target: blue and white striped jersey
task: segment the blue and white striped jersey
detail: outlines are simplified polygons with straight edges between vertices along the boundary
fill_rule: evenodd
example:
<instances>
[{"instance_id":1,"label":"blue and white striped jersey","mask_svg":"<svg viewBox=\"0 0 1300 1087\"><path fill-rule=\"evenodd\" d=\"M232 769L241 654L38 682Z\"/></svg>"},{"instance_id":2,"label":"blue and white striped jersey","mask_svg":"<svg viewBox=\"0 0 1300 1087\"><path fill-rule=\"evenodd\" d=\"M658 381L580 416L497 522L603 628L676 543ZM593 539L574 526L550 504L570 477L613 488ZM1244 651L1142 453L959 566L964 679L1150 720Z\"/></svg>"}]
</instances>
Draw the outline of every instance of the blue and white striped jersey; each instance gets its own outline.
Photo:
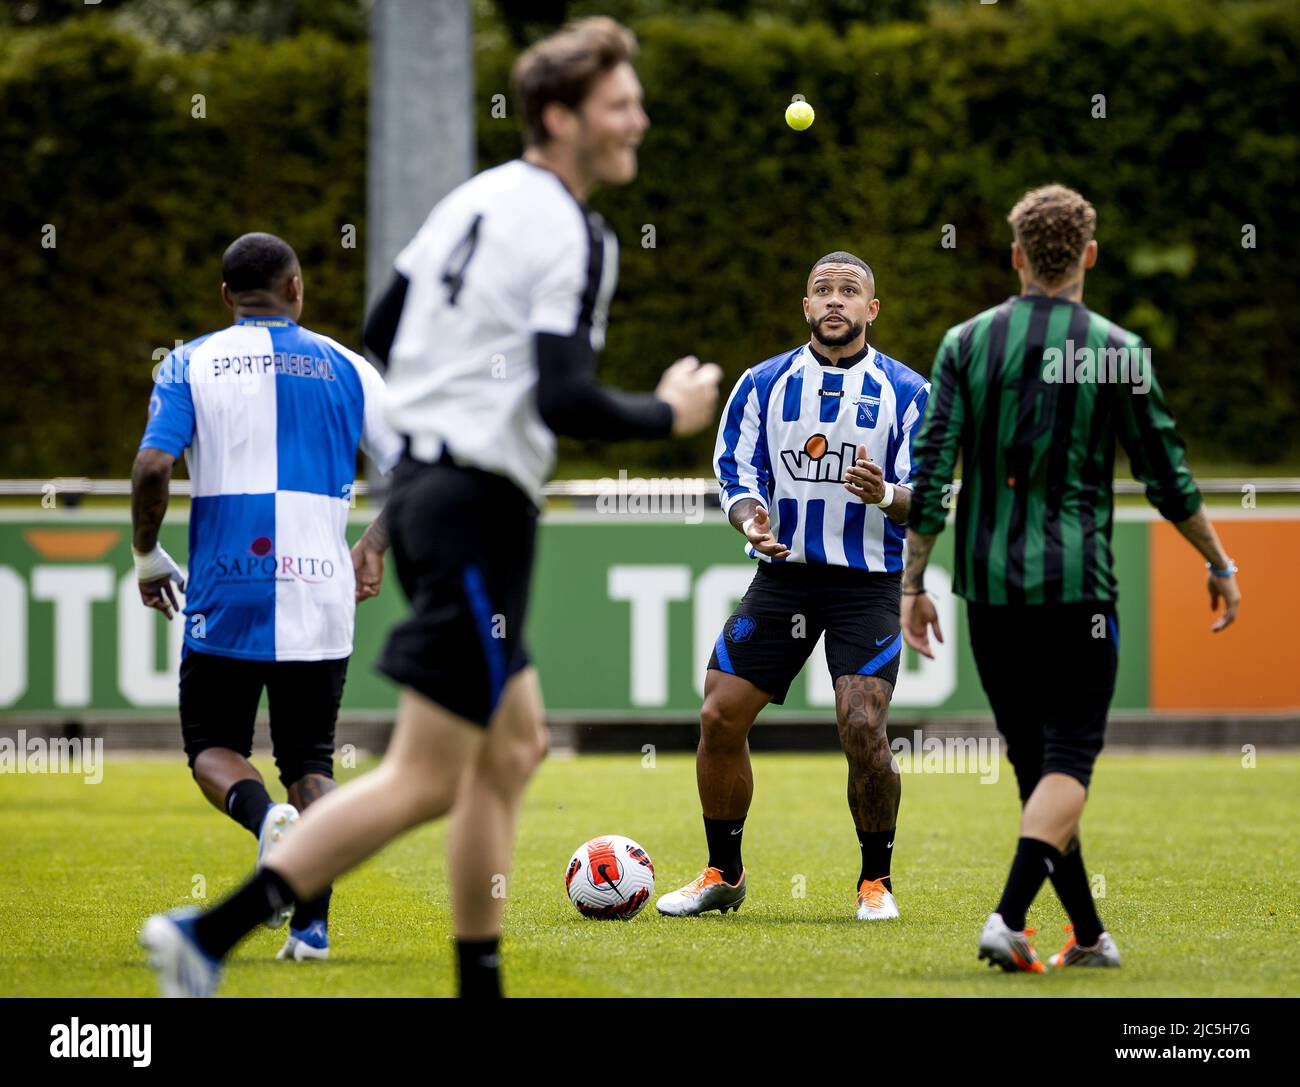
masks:
<instances>
[{"instance_id":1,"label":"blue and white striped jersey","mask_svg":"<svg viewBox=\"0 0 1300 1087\"><path fill-rule=\"evenodd\" d=\"M774 536L791 551L786 561L845 566L879 572L901 572L906 526L892 523L878 506L868 505L844 489L845 470L853 464L858 445L865 445L871 460L882 467L886 482L907 485L910 479L912 442L925 409L930 385L905 365L868 347L864 356L846 368L823 364L806 344L747 369L737 382L721 419L714 461L724 512L744 498L754 498L768 510ZM748 546L745 553L761 558Z\"/></svg>"},{"instance_id":2,"label":"blue and white striped jersey","mask_svg":"<svg viewBox=\"0 0 1300 1087\"><path fill-rule=\"evenodd\" d=\"M320 660L347 657L352 651L355 580L345 533L359 445L386 473L401 456L402 440L383 419L383 379L365 358L285 317L258 316L192 341L170 353L158 370L142 445L186 458L192 487L185 607L187 648L229 657L258 660Z\"/></svg>"}]
</instances>

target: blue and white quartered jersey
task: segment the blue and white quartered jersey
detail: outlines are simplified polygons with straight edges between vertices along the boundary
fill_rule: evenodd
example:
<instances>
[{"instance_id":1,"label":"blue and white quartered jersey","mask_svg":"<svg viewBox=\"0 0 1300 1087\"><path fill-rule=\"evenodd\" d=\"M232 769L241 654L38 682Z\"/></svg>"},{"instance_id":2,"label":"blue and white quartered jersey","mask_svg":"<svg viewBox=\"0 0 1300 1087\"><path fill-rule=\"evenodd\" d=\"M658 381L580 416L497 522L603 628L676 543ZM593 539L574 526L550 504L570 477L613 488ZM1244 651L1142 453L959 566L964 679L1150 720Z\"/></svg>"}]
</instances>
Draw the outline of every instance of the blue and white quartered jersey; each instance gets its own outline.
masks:
<instances>
[{"instance_id":1,"label":"blue and white quartered jersey","mask_svg":"<svg viewBox=\"0 0 1300 1087\"><path fill-rule=\"evenodd\" d=\"M866 504L844 488L845 472L855 461L858 444L865 445L871 460L882 467L885 481L905 485L910 481L912 442L925 409L930 385L905 365L870 348L860 360L846 368L823 365L806 345L748 368L737 382L721 419L714 461L724 513L743 498L753 498L768 510L773 535L791 551L786 561L845 566L876 572L901 572L906 527L890 521L879 507ZM764 558L746 544L749 556Z\"/></svg>"},{"instance_id":2,"label":"blue and white quartered jersey","mask_svg":"<svg viewBox=\"0 0 1300 1087\"><path fill-rule=\"evenodd\" d=\"M184 450L193 487L185 607L187 648L242 659L293 661L339 659L352 651L355 579L345 532L359 445L387 473L401 456L402 440L382 418L383 380L367 360L329 338L302 327L287 317L247 317L228 328L196 339L171 352L160 368L151 399L149 420L141 445L177 456Z\"/></svg>"}]
</instances>

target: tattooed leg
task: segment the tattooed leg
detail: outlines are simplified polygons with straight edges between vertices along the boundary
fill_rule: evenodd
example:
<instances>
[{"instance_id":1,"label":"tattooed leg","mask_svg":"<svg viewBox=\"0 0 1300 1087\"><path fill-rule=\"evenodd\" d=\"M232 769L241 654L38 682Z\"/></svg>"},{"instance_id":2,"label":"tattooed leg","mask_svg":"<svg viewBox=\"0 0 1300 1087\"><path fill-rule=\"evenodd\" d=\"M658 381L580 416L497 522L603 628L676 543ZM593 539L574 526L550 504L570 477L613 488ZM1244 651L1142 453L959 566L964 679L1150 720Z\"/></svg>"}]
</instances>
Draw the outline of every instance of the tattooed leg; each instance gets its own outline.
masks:
<instances>
[{"instance_id":1,"label":"tattooed leg","mask_svg":"<svg viewBox=\"0 0 1300 1087\"><path fill-rule=\"evenodd\" d=\"M837 723L840 741L849 766L848 800L857 830L865 832L887 831L896 826L901 794L901 778L894 766L886 735L886 721L893 685L886 680L873 676L843 675L835 680Z\"/></svg>"},{"instance_id":2,"label":"tattooed leg","mask_svg":"<svg viewBox=\"0 0 1300 1087\"><path fill-rule=\"evenodd\" d=\"M301 812L326 794L337 788L337 784L333 778L322 774L313 773L306 775L288 787L288 801Z\"/></svg>"}]
</instances>

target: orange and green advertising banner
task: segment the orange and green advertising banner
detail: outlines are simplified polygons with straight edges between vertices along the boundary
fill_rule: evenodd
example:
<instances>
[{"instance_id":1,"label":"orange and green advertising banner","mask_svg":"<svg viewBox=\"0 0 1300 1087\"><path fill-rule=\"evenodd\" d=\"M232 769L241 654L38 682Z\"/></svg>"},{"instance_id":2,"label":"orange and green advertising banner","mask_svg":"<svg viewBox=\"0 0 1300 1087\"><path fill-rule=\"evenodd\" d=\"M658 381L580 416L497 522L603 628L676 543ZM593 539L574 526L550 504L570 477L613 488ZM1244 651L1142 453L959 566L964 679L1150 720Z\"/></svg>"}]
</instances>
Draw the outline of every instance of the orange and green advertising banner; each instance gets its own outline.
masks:
<instances>
[{"instance_id":1,"label":"orange and green advertising banner","mask_svg":"<svg viewBox=\"0 0 1300 1087\"><path fill-rule=\"evenodd\" d=\"M552 715L591 719L688 718L698 713L706 663L719 629L754 573L736 533L714 512L696 523L644 517L573 513L549 515L542 528L527 639ZM136 593L126 514L52 510L29 517L5 511L0 522L0 718L174 717L181 627L142 607ZM1300 656L1293 636L1300 610L1300 582L1293 570L1300 547L1300 515L1258 510L1217 521L1226 547L1238 562L1245 603L1238 625L1212 636L1203 564L1169 524L1120 512L1113 542L1120 585L1120 671L1114 705L1117 710L1272 711L1300 709ZM928 580L936 595L947 640L934 662L905 649L892 717L987 711L967 642L963 604L948 591L952 534L939 537ZM395 690L372 666L388 629L406 610L391 570L382 595L358 607L355 649L344 697L344 711L387 714L394 706ZM834 700L820 645L783 707L768 710L772 716L823 718ZM161 542L182 564L187 551L185 518L170 515ZM368 518L360 515L350 529L354 539Z\"/></svg>"}]
</instances>

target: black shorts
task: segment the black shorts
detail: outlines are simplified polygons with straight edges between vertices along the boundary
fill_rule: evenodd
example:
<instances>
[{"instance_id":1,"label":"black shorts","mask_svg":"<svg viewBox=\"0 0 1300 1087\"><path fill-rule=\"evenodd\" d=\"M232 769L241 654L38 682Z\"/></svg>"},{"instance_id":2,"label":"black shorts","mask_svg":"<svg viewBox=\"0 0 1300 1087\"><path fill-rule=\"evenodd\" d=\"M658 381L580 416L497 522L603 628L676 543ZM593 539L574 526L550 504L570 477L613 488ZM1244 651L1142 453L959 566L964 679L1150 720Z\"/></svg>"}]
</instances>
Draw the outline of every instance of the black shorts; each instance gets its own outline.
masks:
<instances>
[{"instance_id":1,"label":"black shorts","mask_svg":"<svg viewBox=\"0 0 1300 1087\"><path fill-rule=\"evenodd\" d=\"M451 463L426 464L406 457L396 471L386 513L397 575L413 613L392 629L377 665L378 670L456 715L484 726L490 721L508 678L528 664L523 634L534 553L538 513L536 505L514 483L500 475Z\"/></svg>"},{"instance_id":2,"label":"black shorts","mask_svg":"<svg viewBox=\"0 0 1300 1087\"><path fill-rule=\"evenodd\" d=\"M1066 605L994 605L969 603L967 608L973 652L980 678L1007 746L1007 755L1016 773L1021 799L1026 800L1044 774L1064 773L1088 787L1096 758L1103 747L1108 712L1116 681L1119 631L1113 602L1086 602Z\"/></svg>"},{"instance_id":3,"label":"black shorts","mask_svg":"<svg viewBox=\"0 0 1300 1087\"><path fill-rule=\"evenodd\" d=\"M263 661L238 659L187 649L180 668L180 713L184 745L191 770L198 753L216 747L233 750L247 758L251 755L255 721L264 688L268 699L273 752L281 782L287 787L308 774L331 776L336 721L347 672L348 658L317 661Z\"/></svg>"},{"instance_id":4,"label":"black shorts","mask_svg":"<svg viewBox=\"0 0 1300 1087\"><path fill-rule=\"evenodd\" d=\"M717 639L707 667L739 676L771 695L774 704L782 704L795 677L799 674L823 632L829 672L833 680L845 674L874 675L895 684L902 645L899 614L901 579L898 573L876 573L836 566L760 562L753 581Z\"/></svg>"}]
</instances>

